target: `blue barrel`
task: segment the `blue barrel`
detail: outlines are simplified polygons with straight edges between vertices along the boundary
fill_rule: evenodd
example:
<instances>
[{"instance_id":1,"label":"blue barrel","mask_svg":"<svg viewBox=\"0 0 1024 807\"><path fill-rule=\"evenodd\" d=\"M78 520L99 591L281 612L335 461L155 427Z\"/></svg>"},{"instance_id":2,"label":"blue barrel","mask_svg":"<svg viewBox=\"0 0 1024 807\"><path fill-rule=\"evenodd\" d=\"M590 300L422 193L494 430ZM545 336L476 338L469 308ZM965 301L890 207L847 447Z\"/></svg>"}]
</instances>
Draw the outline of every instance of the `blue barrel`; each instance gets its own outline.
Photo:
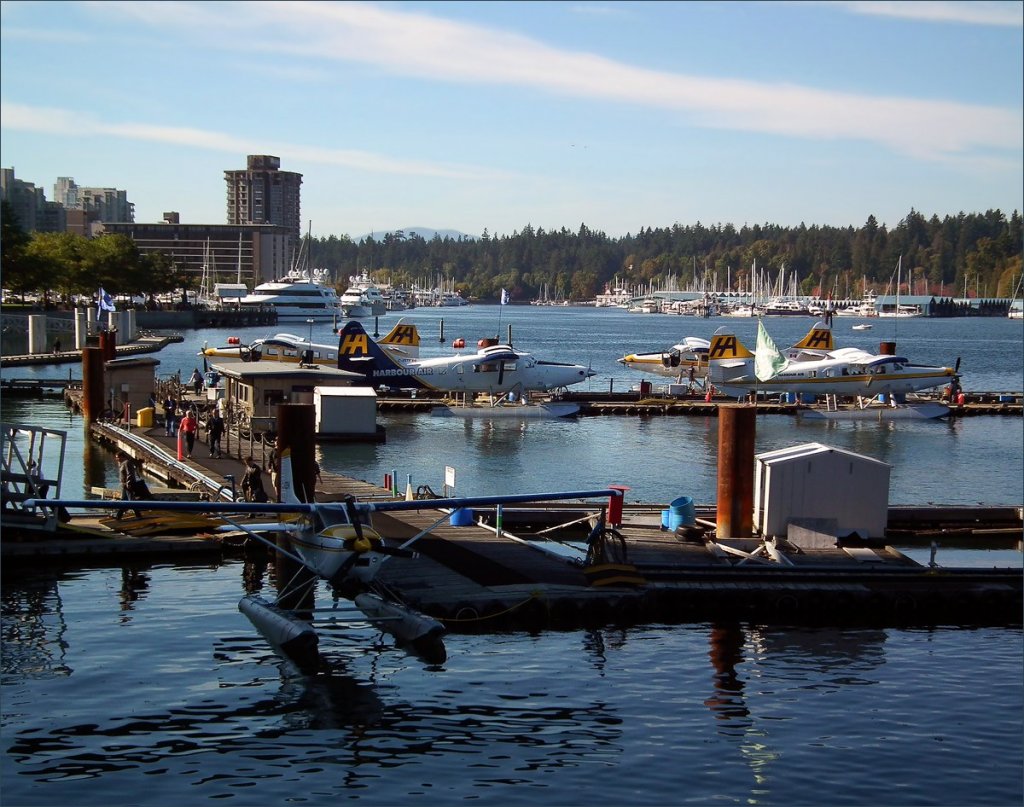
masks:
<instances>
[{"instance_id":1,"label":"blue barrel","mask_svg":"<svg viewBox=\"0 0 1024 807\"><path fill-rule=\"evenodd\" d=\"M669 508L669 514L668 529L674 531L681 526L691 525L695 524L695 507L692 497L684 496L676 499L671 502Z\"/></svg>"},{"instance_id":2,"label":"blue barrel","mask_svg":"<svg viewBox=\"0 0 1024 807\"><path fill-rule=\"evenodd\" d=\"M670 520L670 509L665 509L661 511L661 530L667 530L669 526Z\"/></svg>"},{"instance_id":3,"label":"blue barrel","mask_svg":"<svg viewBox=\"0 0 1024 807\"><path fill-rule=\"evenodd\" d=\"M888 393L881 393L877 396L880 403L884 404L888 403Z\"/></svg>"},{"instance_id":4,"label":"blue barrel","mask_svg":"<svg viewBox=\"0 0 1024 807\"><path fill-rule=\"evenodd\" d=\"M796 393L783 393L781 397L782 403L787 404L792 404L796 403Z\"/></svg>"},{"instance_id":5,"label":"blue barrel","mask_svg":"<svg viewBox=\"0 0 1024 807\"><path fill-rule=\"evenodd\" d=\"M1016 398L1014 395L1005 394L999 396L999 402L1006 403L1011 403L1015 402Z\"/></svg>"},{"instance_id":6,"label":"blue barrel","mask_svg":"<svg viewBox=\"0 0 1024 807\"><path fill-rule=\"evenodd\" d=\"M474 513L472 509L468 508L458 508L451 513L449 518L451 526L459 527L470 526L474 525Z\"/></svg>"},{"instance_id":7,"label":"blue barrel","mask_svg":"<svg viewBox=\"0 0 1024 807\"><path fill-rule=\"evenodd\" d=\"M816 397L815 393L800 393L800 401L802 404L809 405L814 404Z\"/></svg>"}]
</instances>

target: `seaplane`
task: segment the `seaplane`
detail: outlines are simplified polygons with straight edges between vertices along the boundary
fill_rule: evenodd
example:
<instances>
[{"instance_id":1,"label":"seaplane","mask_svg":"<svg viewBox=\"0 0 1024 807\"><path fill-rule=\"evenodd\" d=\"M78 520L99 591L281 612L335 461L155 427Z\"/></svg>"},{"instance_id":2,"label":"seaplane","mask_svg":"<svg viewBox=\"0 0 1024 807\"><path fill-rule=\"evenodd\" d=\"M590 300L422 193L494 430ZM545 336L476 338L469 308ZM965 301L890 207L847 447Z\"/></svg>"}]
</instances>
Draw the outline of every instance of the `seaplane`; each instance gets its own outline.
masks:
<instances>
[{"instance_id":1,"label":"seaplane","mask_svg":"<svg viewBox=\"0 0 1024 807\"><path fill-rule=\"evenodd\" d=\"M471 353L458 353L452 356L412 359L406 362L397 359L368 336L359 321L349 321L341 331L338 350L338 368L363 375L363 382L353 382L362 386L383 387L394 389L422 389L454 393L483 393L498 395L514 392L520 395L530 391L549 391L581 382L595 375L595 371L581 365L544 361L506 345L486 345Z\"/></svg>"},{"instance_id":2,"label":"seaplane","mask_svg":"<svg viewBox=\"0 0 1024 807\"><path fill-rule=\"evenodd\" d=\"M219 347L204 346L198 355L204 359L214 359L219 363L262 361L276 361L290 363L336 363L338 356L336 344L316 343L297 335L288 333L279 333L244 345L237 343ZM416 325L400 320L387 334L376 341L395 359L400 362L411 360L419 356L420 337Z\"/></svg>"},{"instance_id":3,"label":"seaplane","mask_svg":"<svg viewBox=\"0 0 1024 807\"><path fill-rule=\"evenodd\" d=\"M742 396L756 392L804 393L813 395L854 397L865 401L884 394L898 398L907 394L948 384L958 378L959 359L955 367L912 365L906 357L887 354L876 354L852 347L826 351L823 355L806 355L800 359L791 359L777 349L761 323L759 322L757 348L752 352L726 327L718 329L711 340L708 380L718 389L730 395Z\"/></svg>"},{"instance_id":4,"label":"seaplane","mask_svg":"<svg viewBox=\"0 0 1024 807\"><path fill-rule=\"evenodd\" d=\"M617 360L626 367L643 372L681 379L688 375L690 369L694 370L694 378L706 378L708 369L708 356L711 344L708 340L692 336L664 351L628 354ZM831 329L825 322L817 322L803 338L785 351L784 355L793 362L824 357L827 352L835 348Z\"/></svg>"},{"instance_id":5,"label":"seaplane","mask_svg":"<svg viewBox=\"0 0 1024 807\"><path fill-rule=\"evenodd\" d=\"M312 487L312 467L305 468L304 485L294 472L292 450L284 448L280 457L280 502L196 501L61 499L31 498L24 502L25 509L46 509L54 520L59 512L79 508L158 511L215 514L223 525L219 530L243 533L292 565L290 570L278 566L279 592L273 602L255 594L244 595L237 606L278 655L292 663L302 674L313 674L325 667L314 622L319 614L330 613L330 623L369 624L394 636L399 645L433 664L445 661L444 624L403 604L377 577L384 564L392 558L416 559L415 544L444 522L455 524L455 512L471 512L469 508L531 502L604 498L621 501L623 488L594 490L445 498L359 501L350 496L339 502L302 501ZM373 513L430 509L438 513L438 519L402 542L385 537L372 526ZM350 600L355 609L314 608L315 590L325 580L335 597ZM603 511L591 537L598 542L606 531ZM288 542L274 540L274 535L286 534ZM251 520L259 517L275 519L264 522ZM312 453L305 464L312 466Z\"/></svg>"}]
</instances>

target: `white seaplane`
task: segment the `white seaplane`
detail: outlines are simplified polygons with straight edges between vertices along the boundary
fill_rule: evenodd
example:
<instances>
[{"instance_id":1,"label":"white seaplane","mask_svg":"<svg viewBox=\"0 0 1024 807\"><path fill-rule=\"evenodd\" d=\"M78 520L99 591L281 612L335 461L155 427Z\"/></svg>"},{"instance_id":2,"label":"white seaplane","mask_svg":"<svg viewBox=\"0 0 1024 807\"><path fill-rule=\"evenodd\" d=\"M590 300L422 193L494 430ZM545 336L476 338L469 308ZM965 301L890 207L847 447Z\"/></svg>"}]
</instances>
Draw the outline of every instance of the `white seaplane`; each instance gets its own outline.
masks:
<instances>
[{"instance_id":1,"label":"white seaplane","mask_svg":"<svg viewBox=\"0 0 1024 807\"><path fill-rule=\"evenodd\" d=\"M779 352L763 327L759 322L757 348L752 352L726 327L718 329L713 336L709 353L709 382L727 394L739 396L760 392L793 393L827 397L855 397L863 410L871 400L883 396L890 396L890 406L910 393L958 382L959 358L955 367L912 365L906 357L882 353L876 354L852 347L830 350L819 356L805 354L794 360ZM912 414L921 417L939 417L945 407L938 406Z\"/></svg>"},{"instance_id":2,"label":"white seaplane","mask_svg":"<svg viewBox=\"0 0 1024 807\"><path fill-rule=\"evenodd\" d=\"M282 578L278 595L273 603L257 595L245 595L237 605L277 653L291 661L301 672L312 673L323 666L314 622L313 593L320 580L327 580L335 595L351 600L362 616L333 607L328 609L332 622L370 623L392 634L398 642L434 664L445 661L446 653L443 642L444 624L401 603L376 578L384 562L393 557L416 558L412 546L442 523L454 520L452 513L461 509L514 503L622 497L622 489L409 500L357 501L351 496L340 502L321 503L300 501L292 466L292 452L284 449L280 459L280 503L164 501L160 500L98 501L94 499L28 499L23 503L27 509L46 508L53 514L72 508L93 508L215 514L225 530L240 531L297 565L297 573ZM428 510L439 512L439 519L402 542L386 538L371 526L373 512ZM292 548L286 549L270 538L273 533L287 533ZM249 519L260 516L277 518L264 524Z\"/></svg>"},{"instance_id":3,"label":"white seaplane","mask_svg":"<svg viewBox=\"0 0 1024 807\"><path fill-rule=\"evenodd\" d=\"M626 367L643 372L681 379L693 369L695 378L706 378L709 364L708 357L711 344L709 340L690 336L667 350L644 353L631 353L617 360ZM798 361L822 357L834 348L831 328L823 322L817 322L806 335L784 353L791 360Z\"/></svg>"},{"instance_id":4,"label":"white seaplane","mask_svg":"<svg viewBox=\"0 0 1024 807\"><path fill-rule=\"evenodd\" d=\"M214 359L219 363L262 361L276 361L295 364L302 363L310 364L314 363L335 364L338 358L337 345L312 342L298 335L287 333L279 333L272 336L255 340L249 344L230 344L220 347L210 347L205 345L198 355L205 359ZM400 320L387 334L375 342L382 346L398 361L412 360L419 356L420 337L416 325Z\"/></svg>"},{"instance_id":5,"label":"white seaplane","mask_svg":"<svg viewBox=\"0 0 1024 807\"><path fill-rule=\"evenodd\" d=\"M472 353L458 353L452 356L413 359L406 361L397 359L368 336L359 322L349 321L341 331L338 350L338 368L363 375L361 385L397 389L420 389L456 393L485 393L493 395L515 392L520 395L530 391L548 391L581 382L595 375L595 371L581 365L544 361L506 345L488 345Z\"/></svg>"}]
</instances>

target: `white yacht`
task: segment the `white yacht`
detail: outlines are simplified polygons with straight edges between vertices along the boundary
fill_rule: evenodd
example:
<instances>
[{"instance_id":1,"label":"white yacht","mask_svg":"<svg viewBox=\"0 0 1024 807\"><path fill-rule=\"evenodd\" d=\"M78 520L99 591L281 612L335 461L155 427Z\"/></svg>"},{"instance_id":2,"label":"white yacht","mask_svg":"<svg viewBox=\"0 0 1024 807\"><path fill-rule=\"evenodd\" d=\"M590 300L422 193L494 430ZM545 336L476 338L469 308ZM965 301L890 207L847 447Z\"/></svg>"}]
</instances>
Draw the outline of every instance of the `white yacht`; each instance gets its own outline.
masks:
<instances>
[{"instance_id":1,"label":"white yacht","mask_svg":"<svg viewBox=\"0 0 1024 807\"><path fill-rule=\"evenodd\" d=\"M374 317L385 315L388 310L387 301L380 290L365 273L360 275L350 277L351 284L340 297L340 303L344 316L350 318Z\"/></svg>"},{"instance_id":2,"label":"white yacht","mask_svg":"<svg viewBox=\"0 0 1024 807\"><path fill-rule=\"evenodd\" d=\"M277 312L279 321L332 320L343 313L337 293L333 286L329 284L326 270L313 270L312 275L294 270L281 279L260 284L249 294L236 301L241 308L271 308Z\"/></svg>"}]
</instances>

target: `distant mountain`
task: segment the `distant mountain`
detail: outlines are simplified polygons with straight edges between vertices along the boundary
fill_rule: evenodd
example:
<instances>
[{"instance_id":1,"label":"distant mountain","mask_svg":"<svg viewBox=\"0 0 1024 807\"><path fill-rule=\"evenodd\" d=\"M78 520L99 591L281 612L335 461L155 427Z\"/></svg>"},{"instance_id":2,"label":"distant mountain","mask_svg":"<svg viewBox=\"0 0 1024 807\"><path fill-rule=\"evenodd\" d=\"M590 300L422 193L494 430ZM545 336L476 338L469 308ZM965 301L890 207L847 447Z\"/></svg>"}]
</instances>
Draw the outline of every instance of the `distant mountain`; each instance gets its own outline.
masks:
<instances>
[{"instance_id":1,"label":"distant mountain","mask_svg":"<svg viewBox=\"0 0 1024 807\"><path fill-rule=\"evenodd\" d=\"M415 226L383 231L374 231L355 240L358 241L367 238L372 238L376 241L381 241L387 234L392 233L402 232L407 236L417 235L428 241L432 240L436 235L443 239L448 238L456 239L463 238L476 239L477 236L464 233L456 230L448 229L436 230L431 228Z\"/></svg>"}]
</instances>

